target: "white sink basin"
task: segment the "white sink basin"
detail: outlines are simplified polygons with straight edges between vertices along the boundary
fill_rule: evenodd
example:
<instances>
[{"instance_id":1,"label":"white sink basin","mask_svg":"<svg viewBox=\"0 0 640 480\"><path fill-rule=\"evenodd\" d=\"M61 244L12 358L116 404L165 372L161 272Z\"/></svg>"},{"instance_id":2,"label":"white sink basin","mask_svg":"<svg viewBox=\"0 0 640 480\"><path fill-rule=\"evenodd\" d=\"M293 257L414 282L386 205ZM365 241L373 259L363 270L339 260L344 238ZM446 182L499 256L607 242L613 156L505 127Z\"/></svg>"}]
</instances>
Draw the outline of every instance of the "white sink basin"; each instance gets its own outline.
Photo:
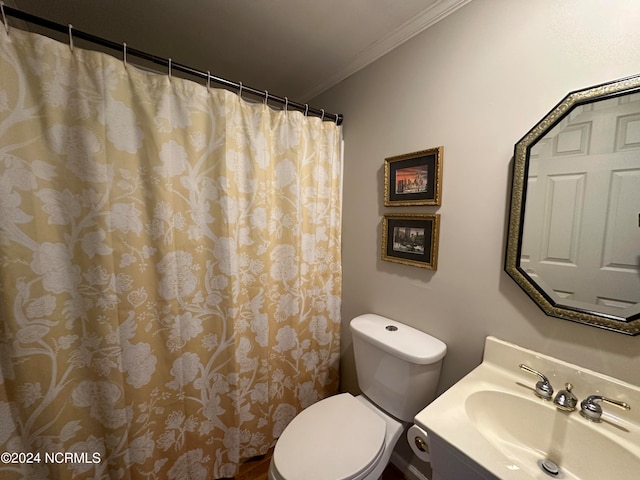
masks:
<instances>
[{"instance_id":1,"label":"white sink basin","mask_svg":"<svg viewBox=\"0 0 640 480\"><path fill-rule=\"evenodd\" d=\"M640 476L640 388L535 352L488 337L483 363L437 399L415 417L415 423L429 433L434 480L515 479L614 480L637 480ZM596 393L631 404L630 412L602 403L604 412L601 423L590 422L579 414L580 404L575 412L560 412L551 401L543 400L533 394L537 378L520 370L519 363L524 363L546 375L557 392L569 381L574 385L573 393L581 400ZM547 470L560 469L557 474L548 473L541 464L544 460Z\"/></svg>"},{"instance_id":2,"label":"white sink basin","mask_svg":"<svg viewBox=\"0 0 640 480\"><path fill-rule=\"evenodd\" d=\"M514 463L521 464L534 478L542 471L537 462L542 459L549 459L559 466L561 474L550 476L568 479L580 479L589 478L626 480L637 479L640 474L640 460L637 455L625 448L575 412L571 414L557 410L551 402L540 400L535 397L527 398L499 391L481 391L472 394L467 398L465 404L467 415L476 428L487 441ZM614 455L616 460L609 462L609 455Z\"/></svg>"}]
</instances>

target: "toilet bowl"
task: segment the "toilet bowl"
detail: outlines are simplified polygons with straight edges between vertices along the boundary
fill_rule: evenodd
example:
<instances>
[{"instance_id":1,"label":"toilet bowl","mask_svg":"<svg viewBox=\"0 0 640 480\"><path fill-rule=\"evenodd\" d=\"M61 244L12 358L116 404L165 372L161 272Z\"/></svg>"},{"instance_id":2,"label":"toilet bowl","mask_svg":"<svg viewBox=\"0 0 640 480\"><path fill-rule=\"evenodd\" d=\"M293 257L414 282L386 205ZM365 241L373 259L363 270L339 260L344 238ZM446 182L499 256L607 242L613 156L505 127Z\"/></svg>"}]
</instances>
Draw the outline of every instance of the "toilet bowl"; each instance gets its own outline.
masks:
<instances>
[{"instance_id":1,"label":"toilet bowl","mask_svg":"<svg viewBox=\"0 0 640 480\"><path fill-rule=\"evenodd\" d=\"M283 480L297 479L319 480L336 479L362 480L379 477L387 464L393 447L402 433L404 427L402 423L387 416L362 396L355 397L348 393L343 393L328 398L309 407L299 414L283 432L276 445L270 467L269 478L273 480Z\"/></svg>"},{"instance_id":2,"label":"toilet bowl","mask_svg":"<svg viewBox=\"0 0 640 480\"><path fill-rule=\"evenodd\" d=\"M343 393L326 398L305 409L290 422L276 443L269 471L269 480L378 480L387 465L393 450L404 429L418 412L434 399L442 362L446 350L446 344L421 331L378 315L367 314L354 318L350 323L353 339L358 383L363 394L358 396Z\"/></svg>"}]
</instances>

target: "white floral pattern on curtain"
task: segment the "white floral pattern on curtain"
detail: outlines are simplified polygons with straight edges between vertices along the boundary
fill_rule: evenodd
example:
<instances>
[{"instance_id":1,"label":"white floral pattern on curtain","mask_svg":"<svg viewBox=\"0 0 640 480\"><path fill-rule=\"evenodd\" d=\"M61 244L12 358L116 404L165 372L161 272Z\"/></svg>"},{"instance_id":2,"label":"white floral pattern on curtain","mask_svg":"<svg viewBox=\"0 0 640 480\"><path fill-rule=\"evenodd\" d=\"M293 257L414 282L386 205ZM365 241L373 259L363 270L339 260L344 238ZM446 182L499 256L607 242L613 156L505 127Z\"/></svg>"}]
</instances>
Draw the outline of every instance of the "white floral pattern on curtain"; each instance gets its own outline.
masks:
<instances>
[{"instance_id":1,"label":"white floral pattern on curtain","mask_svg":"<svg viewBox=\"0 0 640 480\"><path fill-rule=\"evenodd\" d=\"M30 453L34 462L0 463L0 478L208 479L234 476L241 460L266 452L298 411L337 390L341 291L341 129L336 124L243 101L233 93L162 75L145 73L110 56L69 46L29 32L0 31L0 451ZM59 452L76 454L80 462L60 462Z\"/></svg>"}]
</instances>

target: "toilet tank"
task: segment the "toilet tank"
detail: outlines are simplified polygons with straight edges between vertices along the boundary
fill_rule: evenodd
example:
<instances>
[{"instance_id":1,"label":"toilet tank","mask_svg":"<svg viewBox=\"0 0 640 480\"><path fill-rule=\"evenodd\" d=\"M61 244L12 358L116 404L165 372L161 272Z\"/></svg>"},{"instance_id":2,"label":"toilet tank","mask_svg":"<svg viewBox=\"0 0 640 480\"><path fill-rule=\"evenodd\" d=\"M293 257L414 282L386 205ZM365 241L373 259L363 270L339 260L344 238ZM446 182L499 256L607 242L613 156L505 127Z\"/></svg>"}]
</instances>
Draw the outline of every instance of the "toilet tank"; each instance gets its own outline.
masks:
<instances>
[{"instance_id":1,"label":"toilet tank","mask_svg":"<svg viewBox=\"0 0 640 480\"><path fill-rule=\"evenodd\" d=\"M446 345L441 341L421 331L393 320L374 314L364 314L353 319L350 324L353 340L353 344L358 383L362 393L380 408L398 419L407 422L412 422L415 415L434 399L440 375L442 360L446 353Z\"/></svg>"}]
</instances>

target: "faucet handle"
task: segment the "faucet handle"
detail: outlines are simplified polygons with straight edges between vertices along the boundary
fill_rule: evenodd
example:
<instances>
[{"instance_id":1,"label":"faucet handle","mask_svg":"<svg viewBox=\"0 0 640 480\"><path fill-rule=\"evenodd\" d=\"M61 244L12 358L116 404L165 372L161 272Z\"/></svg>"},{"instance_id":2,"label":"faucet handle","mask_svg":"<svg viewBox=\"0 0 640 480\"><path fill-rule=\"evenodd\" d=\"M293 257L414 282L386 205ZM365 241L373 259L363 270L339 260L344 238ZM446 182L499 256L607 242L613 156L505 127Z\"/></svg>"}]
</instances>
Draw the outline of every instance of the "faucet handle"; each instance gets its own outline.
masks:
<instances>
[{"instance_id":1,"label":"faucet handle","mask_svg":"<svg viewBox=\"0 0 640 480\"><path fill-rule=\"evenodd\" d=\"M539 372L524 364L520 364L519 368L527 372L538 376L540 379L535 386L535 394L539 397L545 400L551 400L553 393L553 388L545 375Z\"/></svg>"},{"instance_id":2,"label":"faucet handle","mask_svg":"<svg viewBox=\"0 0 640 480\"><path fill-rule=\"evenodd\" d=\"M601 421L601 416L603 412L600 402L604 402L626 410L630 410L630 405L625 402L612 399L599 395L591 395L581 402L581 415L590 421L599 422Z\"/></svg>"}]
</instances>

